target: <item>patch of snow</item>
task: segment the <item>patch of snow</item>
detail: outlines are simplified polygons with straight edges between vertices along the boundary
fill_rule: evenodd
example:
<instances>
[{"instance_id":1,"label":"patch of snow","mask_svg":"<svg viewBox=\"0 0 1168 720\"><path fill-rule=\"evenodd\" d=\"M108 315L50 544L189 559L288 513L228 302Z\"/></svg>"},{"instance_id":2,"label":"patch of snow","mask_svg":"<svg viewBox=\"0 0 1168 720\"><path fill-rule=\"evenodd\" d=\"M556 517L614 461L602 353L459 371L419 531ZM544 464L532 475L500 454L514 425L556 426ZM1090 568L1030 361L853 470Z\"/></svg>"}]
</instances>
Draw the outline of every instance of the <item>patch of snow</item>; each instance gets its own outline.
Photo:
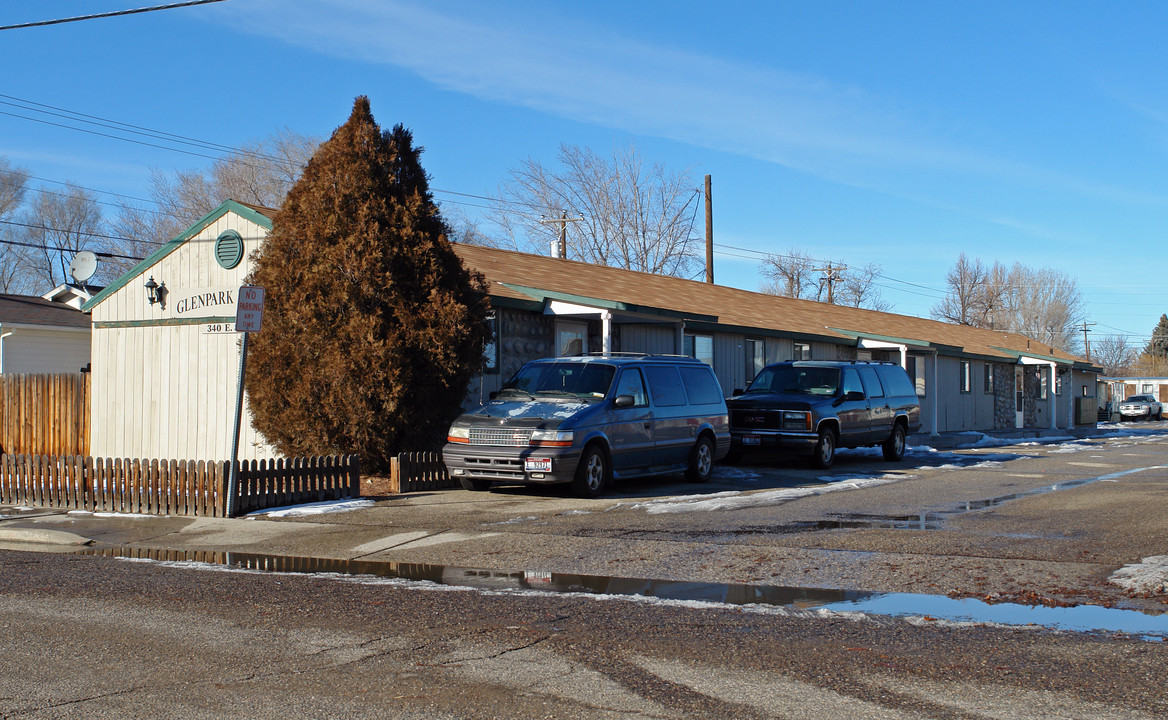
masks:
<instances>
[{"instance_id":1,"label":"patch of snow","mask_svg":"<svg viewBox=\"0 0 1168 720\"><path fill-rule=\"evenodd\" d=\"M898 482L916 476L904 474L887 474L883 475L826 476L818 479L829 484L820 486L788 488L749 493L731 491L693 496L674 496L636 503L623 505L632 509L643 509L649 514L655 514L714 511L778 505L798 499L838 491L859 489Z\"/></svg>"},{"instance_id":2,"label":"patch of snow","mask_svg":"<svg viewBox=\"0 0 1168 720\"><path fill-rule=\"evenodd\" d=\"M1168 555L1144 557L1141 562L1127 565L1113 573L1109 580L1111 584L1118 586L1133 593L1144 595L1155 595L1168 594Z\"/></svg>"},{"instance_id":3,"label":"patch of snow","mask_svg":"<svg viewBox=\"0 0 1168 720\"><path fill-rule=\"evenodd\" d=\"M522 523L538 521L540 518L537 516L526 516L522 517L518 517L503 521L491 523L488 524L492 525L509 525L522 524Z\"/></svg>"},{"instance_id":4,"label":"patch of snow","mask_svg":"<svg viewBox=\"0 0 1168 720\"><path fill-rule=\"evenodd\" d=\"M351 511L354 510L373 507L375 502L369 499L349 499L347 500L324 501L293 506L256 511L248 514L246 518L252 518L264 516L271 517L300 517Z\"/></svg>"}]
</instances>

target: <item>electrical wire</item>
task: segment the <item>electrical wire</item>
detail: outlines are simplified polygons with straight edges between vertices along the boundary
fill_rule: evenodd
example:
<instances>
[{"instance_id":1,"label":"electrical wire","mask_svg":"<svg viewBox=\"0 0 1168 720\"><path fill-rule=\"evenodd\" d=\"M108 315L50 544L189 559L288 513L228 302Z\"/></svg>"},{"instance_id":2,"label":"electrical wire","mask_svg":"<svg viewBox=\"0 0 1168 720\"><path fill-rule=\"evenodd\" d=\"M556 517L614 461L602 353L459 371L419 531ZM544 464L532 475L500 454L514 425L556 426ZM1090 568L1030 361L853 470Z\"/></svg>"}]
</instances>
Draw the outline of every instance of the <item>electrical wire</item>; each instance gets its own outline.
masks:
<instances>
[{"instance_id":1,"label":"electrical wire","mask_svg":"<svg viewBox=\"0 0 1168 720\"><path fill-rule=\"evenodd\" d=\"M31 28L103 18L116 17L207 4L217 2L221 2L225 0L187 0L183 2L176 2L158 6L154 6L80 16L0 26L0 30L7 30Z\"/></svg>"}]
</instances>

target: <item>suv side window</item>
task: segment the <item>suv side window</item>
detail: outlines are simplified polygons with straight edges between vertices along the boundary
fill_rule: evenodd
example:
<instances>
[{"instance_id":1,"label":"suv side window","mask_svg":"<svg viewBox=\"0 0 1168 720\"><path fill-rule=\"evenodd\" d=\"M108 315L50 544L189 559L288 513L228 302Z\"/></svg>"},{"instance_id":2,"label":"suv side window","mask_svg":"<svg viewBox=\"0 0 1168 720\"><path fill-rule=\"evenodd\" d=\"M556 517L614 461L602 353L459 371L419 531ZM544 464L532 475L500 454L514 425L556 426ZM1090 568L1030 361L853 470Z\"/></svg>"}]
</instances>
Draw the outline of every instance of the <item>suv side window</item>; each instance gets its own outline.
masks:
<instances>
[{"instance_id":1,"label":"suv side window","mask_svg":"<svg viewBox=\"0 0 1168 720\"><path fill-rule=\"evenodd\" d=\"M904 370L898 366L881 366L876 369L878 374L889 395L906 397L915 394L915 388Z\"/></svg>"},{"instance_id":2,"label":"suv side window","mask_svg":"<svg viewBox=\"0 0 1168 720\"><path fill-rule=\"evenodd\" d=\"M850 368L844 368L843 373L842 393L845 395L850 392L856 391L863 393L864 389L862 385L859 377L854 369Z\"/></svg>"},{"instance_id":3,"label":"suv side window","mask_svg":"<svg viewBox=\"0 0 1168 720\"><path fill-rule=\"evenodd\" d=\"M648 403L648 398L640 370L633 368L625 368L622 373L615 394L616 396L625 395L631 395L634 399L634 407L645 407Z\"/></svg>"},{"instance_id":4,"label":"suv side window","mask_svg":"<svg viewBox=\"0 0 1168 720\"><path fill-rule=\"evenodd\" d=\"M884 392L875 369L871 367L859 367L857 369L861 378L867 394L868 398L875 398L884 397Z\"/></svg>"},{"instance_id":5,"label":"suv side window","mask_svg":"<svg viewBox=\"0 0 1168 720\"><path fill-rule=\"evenodd\" d=\"M710 370L706 367L683 367L679 369L683 383L691 404L713 404L720 403L723 399L720 388Z\"/></svg>"},{"instance_id":6,"label":"suv side window","mask_svg":"<svg viewBox=\"0 0 1168 720\"><path fill-rule=\"evenodd\" d=\"M647 377L654 405L659 407L682 406L686 404L686 397L677 368L672 366L663 366L645 365L644 370Z\"/></svg>"}]
</instances>

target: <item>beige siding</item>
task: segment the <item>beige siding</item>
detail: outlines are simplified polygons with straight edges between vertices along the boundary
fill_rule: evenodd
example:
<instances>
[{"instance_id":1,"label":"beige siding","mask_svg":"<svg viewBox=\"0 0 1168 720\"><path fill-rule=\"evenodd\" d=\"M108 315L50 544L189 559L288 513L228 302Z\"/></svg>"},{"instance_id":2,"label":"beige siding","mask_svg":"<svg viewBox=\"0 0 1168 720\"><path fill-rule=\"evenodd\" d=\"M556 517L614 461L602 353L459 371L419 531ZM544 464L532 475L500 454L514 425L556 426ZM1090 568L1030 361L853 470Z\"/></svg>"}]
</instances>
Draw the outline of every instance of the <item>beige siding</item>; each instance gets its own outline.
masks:
<instances>
[{"instance_id":1,"label":"beige siding","mask_svg":"<svg viewBox=\"0 0 1168 720\"><path fill-rule=\"evenodd\" d=\"M154 323L127 327L95 327L93 334L93 374L91 450L95 456L211 460L224 460L230 456L238 372L240 335L204 333L200 318L233 316L235 307L215 305L194 309L179 307L178 300L200 289L239 288L251 267L249 257L267 232L261 227L229 212L97 306L92 313L95 324L110 322ZM214 262L213 241L227 229L235 229L244 239L245 262L228 271ZM246 401L238 455L242 458L277 457L277 453L252 429ZM166 307L148 304L144 287L146 277L166 286L168 293ZM182 321L196 324L161 324Z\"/></svg>"},{"instance_id":2,"label":"beige siding","mask_svg":"<svg viewBox=\"0 0 1168 720\"><path fill-rule=\"evenodd\" d=\"M77 373L91 361L91 337L89 330L55 330L5 326L0 331L13 333L3 338L0 372L9 373Z\"/></svg>"}]
</instances>

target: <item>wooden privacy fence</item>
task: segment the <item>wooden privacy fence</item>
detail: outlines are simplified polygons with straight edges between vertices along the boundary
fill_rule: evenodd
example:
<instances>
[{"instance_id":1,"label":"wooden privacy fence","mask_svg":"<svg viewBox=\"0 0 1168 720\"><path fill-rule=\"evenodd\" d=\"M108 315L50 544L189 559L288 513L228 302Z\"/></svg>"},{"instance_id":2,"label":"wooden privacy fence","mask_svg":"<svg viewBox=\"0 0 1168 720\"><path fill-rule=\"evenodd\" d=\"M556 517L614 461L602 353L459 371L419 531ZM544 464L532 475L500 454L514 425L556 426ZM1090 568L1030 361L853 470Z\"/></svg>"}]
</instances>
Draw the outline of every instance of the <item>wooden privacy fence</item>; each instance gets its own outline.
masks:
<instances>
[{"instance_id":1,"label":"wooden privacy fence","mask_svg":"<svg viewBox=\"0 0 1168 720\"><path fill-rule=\"evenodd\" d=\"M90 373L69 374L0 374L0 453L16 454L87 455L89 451L90 391Z\"/></svg>"},{"instance_id":2,"label":"wooden privacy fence","mask_svg":"<svg viewBox=\"0 0 1168 720\"><path fill-rule=\"evenodd\" d=\"M74 456L0 455L0 504L145 514L225 517L230 462L134 460ZM292 504L354 497L359 494L359 463L356 455L267 461L241 461L233 515Z\"/></svg>"},{"instance_id":3,"label":"wooden privacy fence","mask_svg":"<svg viewBox=\"0 0 1168 720\"><path fill-rule=\"evenodd\" d=\"M457 481L451 478L442 460L441 454L437 452L408 452L391 459L390 493L398 493L448 488L457 486Z\"/></svg>"}]
</instances>

